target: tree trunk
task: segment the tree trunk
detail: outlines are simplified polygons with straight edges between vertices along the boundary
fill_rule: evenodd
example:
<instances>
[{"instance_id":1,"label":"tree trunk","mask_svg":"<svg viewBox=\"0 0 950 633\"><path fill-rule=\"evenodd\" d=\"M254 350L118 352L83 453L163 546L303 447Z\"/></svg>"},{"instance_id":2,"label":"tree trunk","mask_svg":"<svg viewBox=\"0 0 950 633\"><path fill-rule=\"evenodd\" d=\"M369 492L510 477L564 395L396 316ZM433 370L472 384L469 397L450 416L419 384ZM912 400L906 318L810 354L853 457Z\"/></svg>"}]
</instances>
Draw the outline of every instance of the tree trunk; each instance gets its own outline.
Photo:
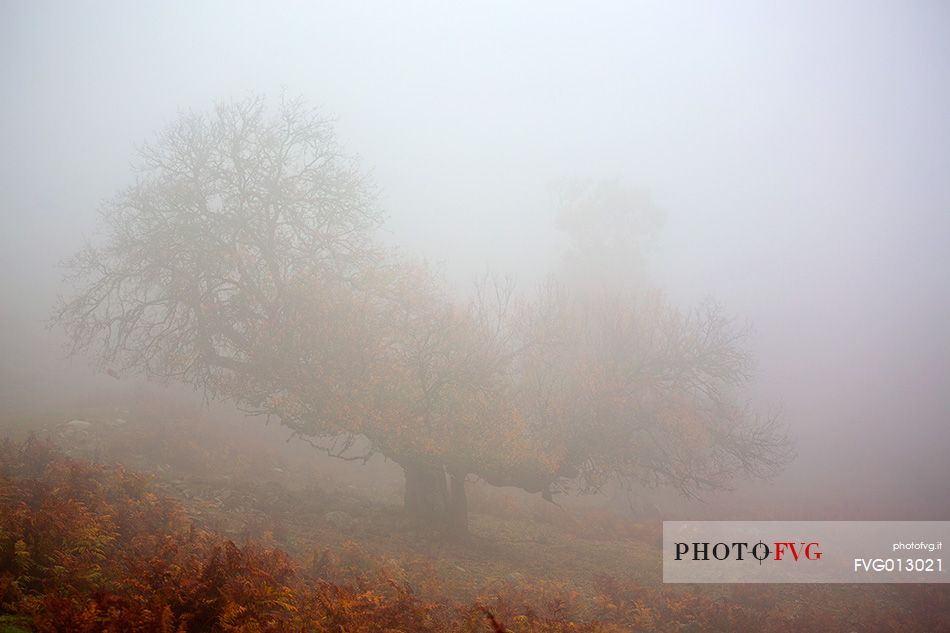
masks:
<instances>
[{"instance_id":1,"label":"tree trunk","mask_svg":"<svg viewBox=\"0 0 950 633\"><path fill-rule=\"evenodd\" d=\"M468 515L467 500L465 488L465 474L460 472L452 471L450 475L451 490L447 529L449 534L454 538L461 540L467 540L468 536Z\"/></svg>"},{"instance_id":2,"label":"tree trunk","mask_svg":"<svg viewBox=\"0 0 950 633\"><path fill-rule=\"evenodd\" d=\"M406 511L413 517L425 523L434 523L441 522L445 517L449 504L449 496L444 469L441 465L435 466L412 462L403 464L405 479L405 489L404 506Z\"/></svg>"},{"instance_id":3,"label":"tree trunk","mask_svg":"<svg viewBox=\"0 0 950 633\"><path fill-rule=\"evenodd\" d=\"M452 539L466 540L468 535L467 514L467 501L464 488L464 475L451 475L449 484L444 467L440 465L422 464L415 462L401 463L405 476L405 488L404 507L406 512L420 524L442 530Z\"/></svg>"}]
</instances>

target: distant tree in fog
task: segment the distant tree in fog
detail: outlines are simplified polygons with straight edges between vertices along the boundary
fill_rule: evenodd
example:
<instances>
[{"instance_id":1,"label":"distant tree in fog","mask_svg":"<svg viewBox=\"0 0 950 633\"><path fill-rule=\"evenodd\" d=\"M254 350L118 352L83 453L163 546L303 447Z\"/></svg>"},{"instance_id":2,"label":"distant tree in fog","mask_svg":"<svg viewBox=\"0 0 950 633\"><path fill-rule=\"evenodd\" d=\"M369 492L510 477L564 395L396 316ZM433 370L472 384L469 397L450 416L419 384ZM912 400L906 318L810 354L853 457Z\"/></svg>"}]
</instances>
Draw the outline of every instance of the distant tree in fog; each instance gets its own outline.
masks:
<instances>
[{"instance_id":1,"label":"distant tree in fog","mask_svg":"<svg viewBox=\"0 0 950 633\"><path fill-rule=\"evenodd\" d=\"M736 393L748 365L737 334L712 304L685 315L668 306L657 293L577 292L578 284L555 280L536 298L517 300L507 283L487 282L469 304L454 303L436 283L428 270L381 249L372 237L380 221L370 183L336 143L330 122L294 101L283 101L271 117L262 98L220 104L211 114L184 114L141 151L137 182L104 206L105 240L85 247L68 262L74 294L60 301L54 318L66 328L74 352L91 351L103 365L190 384L214 397L232 400L249 413L272 416L325 453L345 459L367 459L375 451L398 463L406 473L406 510L461 537L468 531L464 479L474 475L492 484L516 486L545 496L566 489L595 490L611 479L673 485L686 492L723 485L739 474L765 475L783 463L786 445L773 421L756 418L737 404ZM360 437L369 439L369 453L355 453Z\"/></svg>"},{"instance_id":2,"label":"distant tree in fog","mask_svg":"<svg viewBox=\"0 0 950 633\"><path fill-rule=\"evenodd\" d=\"M530 326L536 341L521 354L522 408L532 421L537 437L549 438L549 446L556 447L559 464L570 464L578 476L572 483L586 491L598 491L608 483L672 486L686 495L724 487L739 476L770 476L786 463L791 453L778 418L758 416L742 402L739 390L748 377L751 361L743 349L743 332L735 328L711 300L685 313L670 306L656 289L639 293L605 290L585 294L581 299L555 286L538 304Z\"/></svg>"},{"instance_id":3,"label":"distant tree in fog","mask_svg":"<svg viewBox=\"0 0 950 633\"><path fill-rule=\"evenodd\" d=\"M665 218L646 192L627 187L615 180L600 181L569 181L560 186L559 226L570 237L571 247L565 255L563 265L559 273L561 283L571 286L573 290L601 290L605 287L638 289L647 285L645 247L662 226Z\"/></svg>"}]
</instances>

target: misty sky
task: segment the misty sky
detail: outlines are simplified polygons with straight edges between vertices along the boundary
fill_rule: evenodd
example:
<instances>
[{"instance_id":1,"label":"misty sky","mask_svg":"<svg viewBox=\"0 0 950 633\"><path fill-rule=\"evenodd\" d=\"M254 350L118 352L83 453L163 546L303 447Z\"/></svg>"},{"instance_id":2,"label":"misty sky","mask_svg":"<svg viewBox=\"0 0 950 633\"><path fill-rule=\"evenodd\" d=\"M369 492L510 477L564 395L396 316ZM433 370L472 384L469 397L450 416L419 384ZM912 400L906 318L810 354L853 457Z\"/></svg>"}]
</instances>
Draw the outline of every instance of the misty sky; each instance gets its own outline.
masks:
<instances>
[{"instance_id":1,"label":"misty sky","mask_svg":"<svg viewBox=\"0 0 950 633\"><path fill-rule=\"evenodd\" d=\"M650 250L650 275L684 306L711 294L741 321L755 324L754 348L759 361L755 398L782 408L799 441L801 460L809 470L888 459L868 477L946 484L950 411L950 5L941 2L527 3L53 3L0 0L0 287L5 364L45 340L39 321L48 315L61 273L54 265L94 232L98 203L129 182L133 149L185 109L206 110L215 100L255 93L301 95L335 117L341 142L372 172L388 215L387 239L442 266L448 281L459 289L487 269L509 273L528 286L557 265L566 241L556 223L558 182L576 179L614 179L647 192L668 217Z\"/></svg>"}]
</instances>

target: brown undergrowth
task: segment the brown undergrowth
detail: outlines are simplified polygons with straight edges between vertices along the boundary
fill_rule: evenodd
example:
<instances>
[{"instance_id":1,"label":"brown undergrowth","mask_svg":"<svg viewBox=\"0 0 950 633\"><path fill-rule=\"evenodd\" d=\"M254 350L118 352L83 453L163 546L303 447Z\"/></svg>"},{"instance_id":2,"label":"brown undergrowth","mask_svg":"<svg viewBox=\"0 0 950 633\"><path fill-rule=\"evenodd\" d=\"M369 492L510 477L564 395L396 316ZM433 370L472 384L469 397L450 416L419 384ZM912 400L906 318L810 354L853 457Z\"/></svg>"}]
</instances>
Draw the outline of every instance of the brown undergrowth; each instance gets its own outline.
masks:
<instances>
[{"instance_id":1,"label":"brown undergrowth","mask_svg":"<svg viewBox=\"0 0 950 633\"><path fill-rule=\"evenodd\" d=\"M388 557L352 541L312 549L311 557L292 556L265 541L251 540L239 545L223 534L200 527L187 516L180 502L159 494L148 477L117 466L99 466L64 455L45 442L34 440L0 443L0 612L0 631L135 631L152 632L204 631L423 632L435 631L596 632L642 631L692 633L720 631L948 631L947 592L940 587L890 587L887 601L879 591L852 590L843 601L811 600L817 593L759 586L720 591L696 588L675 589L604 575L595 578L592 591L580 591L570 582L517 576L481 585L474 599L460 598L433 561L420 556Z\"/></svg>"}]
</instances>

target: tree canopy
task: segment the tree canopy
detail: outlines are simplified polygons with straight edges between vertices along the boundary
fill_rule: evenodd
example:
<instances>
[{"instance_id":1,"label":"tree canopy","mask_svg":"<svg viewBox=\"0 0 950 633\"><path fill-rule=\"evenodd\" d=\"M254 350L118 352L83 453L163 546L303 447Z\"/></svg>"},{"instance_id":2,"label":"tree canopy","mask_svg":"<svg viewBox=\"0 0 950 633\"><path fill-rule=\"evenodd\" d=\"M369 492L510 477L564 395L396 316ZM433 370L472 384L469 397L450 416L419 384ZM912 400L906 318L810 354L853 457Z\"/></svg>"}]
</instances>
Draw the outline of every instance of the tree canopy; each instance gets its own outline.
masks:
<instances>
[{"instance_id":1,"label":"tree canopy","mask_svg":"<svg viewBox=\"0 0 950 633\"><path fill-rule=\"evenodd\" d=\"M213 396L232 400L247 412L271 416L330 455L365 460L356 440L400 464L406 472L406 505L414 514L465 531L464 481L467 475L549 496L565 489L595 490L612 480L672 485L687 493L724 485L737 475L768 475L787 458L787 445L774 419L757 417L741 405L738 392L750 365L739 333L712 302L686 314L669 305L658 291L593 286L582 291L556 275L536 296L517 297L509 283L490 281L467 303L451 298L428 270L380 247L372 234L381 221L371 183L336 141L329 121L297 101L282 101L271 116L262 97L219 104L210 114L186 113L141 150L136 182L102 207L105 236L69 260L72 294L60 302L55 317L67 330L73 352L90 351L103 365L191 384Z\"/></svg>"}]
</instances>

